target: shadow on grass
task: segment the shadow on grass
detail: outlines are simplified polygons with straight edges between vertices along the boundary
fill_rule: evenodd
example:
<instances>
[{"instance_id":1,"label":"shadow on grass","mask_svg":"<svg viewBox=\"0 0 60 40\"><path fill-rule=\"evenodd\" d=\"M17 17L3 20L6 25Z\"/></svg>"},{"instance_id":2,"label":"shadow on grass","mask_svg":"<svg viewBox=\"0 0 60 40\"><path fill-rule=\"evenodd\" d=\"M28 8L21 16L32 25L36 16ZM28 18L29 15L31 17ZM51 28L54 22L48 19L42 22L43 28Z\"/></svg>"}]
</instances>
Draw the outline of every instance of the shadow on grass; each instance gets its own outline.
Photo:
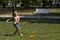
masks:
<instances>
[{"instance_id":1,"label":"shadow on grass","mask_svg":"<svg viewBox=\"0 0 60 40\"><path fill-rule=\"evenodd\" d=\"M14 36L16 35L10 34L0 33L0 36Z\"/></svg>"},{"instance_id":2,"label":"shadow on grass","mask_svg":"<svg viewBox=\"0 0 60 40\"><path fill-rule=\"evenodd\" d=\"M56 24L60 24L60 18L59 20L57 19L39 19L35 20L30 20L27 22L34 23L45 23Z\"/></svg>"}]
</instances>

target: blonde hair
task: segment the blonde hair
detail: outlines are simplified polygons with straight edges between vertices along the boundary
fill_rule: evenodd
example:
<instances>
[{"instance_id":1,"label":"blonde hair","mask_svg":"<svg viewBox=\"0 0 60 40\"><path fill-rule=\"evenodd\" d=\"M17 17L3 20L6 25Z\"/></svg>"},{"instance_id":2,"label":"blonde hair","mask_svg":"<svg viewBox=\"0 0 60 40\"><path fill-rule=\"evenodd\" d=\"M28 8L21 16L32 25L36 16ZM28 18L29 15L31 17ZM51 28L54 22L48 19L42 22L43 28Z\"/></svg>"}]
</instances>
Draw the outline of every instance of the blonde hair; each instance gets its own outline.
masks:
<instances>
[{"instance_id":1,"label":"blonde hair","mask_svg":"<svg viewBox=\"0 0 60 40\"><path fill-rule=\"evenodd\" d=\"M18 12L15 10L13 13L12 17L13 15L13 17L18 16Z\"/></svg>"}]
</instances>

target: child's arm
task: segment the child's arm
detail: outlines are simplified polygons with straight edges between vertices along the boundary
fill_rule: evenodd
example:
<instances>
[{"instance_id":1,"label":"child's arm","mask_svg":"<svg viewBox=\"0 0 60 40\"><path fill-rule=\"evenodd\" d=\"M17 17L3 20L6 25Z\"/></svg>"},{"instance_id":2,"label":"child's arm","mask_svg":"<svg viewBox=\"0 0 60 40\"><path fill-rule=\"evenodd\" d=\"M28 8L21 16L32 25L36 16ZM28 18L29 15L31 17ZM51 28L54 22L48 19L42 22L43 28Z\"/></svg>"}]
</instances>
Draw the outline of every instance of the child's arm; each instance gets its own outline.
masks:
<instances>
[{"instance_id":1,"label":"child's arm","mask_svg":"<svg viewBox=\"0 0 60 40\"><path fill-rule=\"evenodd\" d=\"M7 18L6 22L10 22L8 21L13 20L13 18Z\"/></svg>"},{"instance_id":2,"label":"child's arm","mask_svg":"<svg viewBox=\"0 0 60 40\"><path fill-rule=\"evenodd\" d=\"M12 19L7 19L6 22L8 22Z\"/></svg>"}]
</instances>

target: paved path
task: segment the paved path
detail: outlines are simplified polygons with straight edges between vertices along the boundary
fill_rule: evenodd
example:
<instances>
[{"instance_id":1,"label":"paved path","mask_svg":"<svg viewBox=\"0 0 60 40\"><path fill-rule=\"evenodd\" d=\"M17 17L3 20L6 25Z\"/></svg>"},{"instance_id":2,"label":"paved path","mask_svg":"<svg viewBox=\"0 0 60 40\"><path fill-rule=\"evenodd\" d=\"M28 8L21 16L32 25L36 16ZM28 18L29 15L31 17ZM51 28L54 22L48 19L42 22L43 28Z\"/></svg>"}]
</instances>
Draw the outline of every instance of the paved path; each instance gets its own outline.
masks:
<instances>
[{"instance_id":1,"label":"paved path","mask_svg":"<svg viewBox=\"0 0 60 40\"><path fill-rule=\"evenodd\" d=\"M19 16L22 18L44 18L55 19L60 19L60 16ZM13 17L10 15L0 15L0 17Z\"/></svg>"}]
</instances>

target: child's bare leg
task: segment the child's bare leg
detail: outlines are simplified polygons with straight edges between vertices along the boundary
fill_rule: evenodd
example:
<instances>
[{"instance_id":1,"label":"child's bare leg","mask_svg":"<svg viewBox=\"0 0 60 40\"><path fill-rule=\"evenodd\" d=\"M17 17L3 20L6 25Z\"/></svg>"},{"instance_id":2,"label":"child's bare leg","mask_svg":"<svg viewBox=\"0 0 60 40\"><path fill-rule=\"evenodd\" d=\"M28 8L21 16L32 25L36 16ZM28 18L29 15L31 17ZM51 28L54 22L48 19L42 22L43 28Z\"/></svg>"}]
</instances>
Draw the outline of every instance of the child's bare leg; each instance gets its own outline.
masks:
<instances>
[{"instance_id":1,"label":"child's bare leg","mask_svg":"<svg viewBox=\"0 0 60 40\"><path fill-rule=\"evenodd\" d=\"M18 33L20 36L21 32L20 28L18 28L18 29Z\"/></svg>"},{"instance_id":2,"label":"child's bare leg","mask_svg":"<svg viewBox=\"0 0 60 40\"><path fill-rule=\"evenodd\" d=\"M14 36L16 34L18 30L16 29L14 33Z\"/></svg>"}]
</instances>

